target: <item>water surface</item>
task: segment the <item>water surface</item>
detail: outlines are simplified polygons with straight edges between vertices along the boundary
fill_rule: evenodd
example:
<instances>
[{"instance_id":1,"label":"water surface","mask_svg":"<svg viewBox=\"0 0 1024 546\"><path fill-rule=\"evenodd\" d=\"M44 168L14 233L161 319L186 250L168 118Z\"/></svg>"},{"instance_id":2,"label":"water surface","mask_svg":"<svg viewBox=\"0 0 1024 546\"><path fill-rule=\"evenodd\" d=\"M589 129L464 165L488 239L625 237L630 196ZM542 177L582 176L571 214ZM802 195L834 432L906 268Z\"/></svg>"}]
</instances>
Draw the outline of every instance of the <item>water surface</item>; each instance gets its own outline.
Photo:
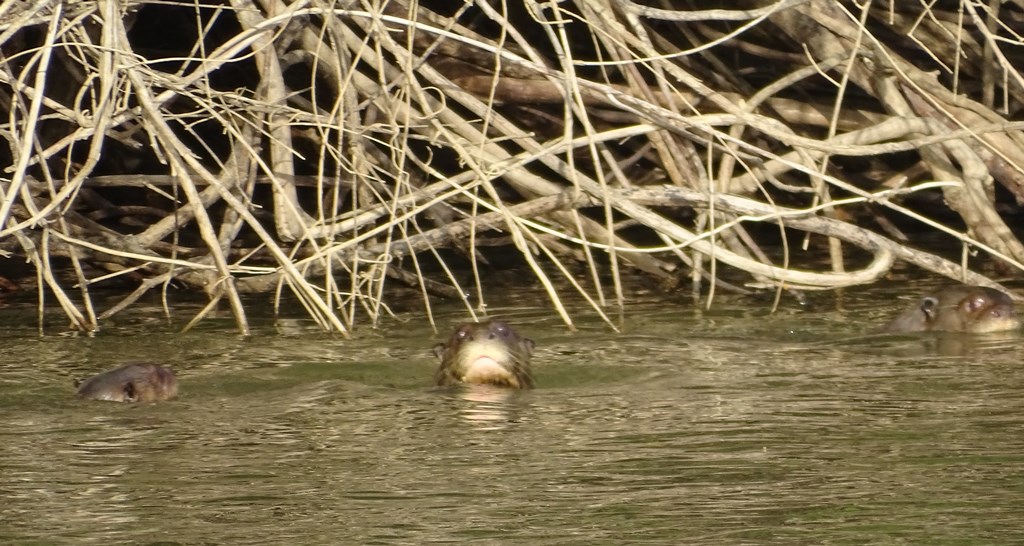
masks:
<instances>
[{"instance_id":1,"label":"water surface","mask_svg":"<svg viewBox=\"0 0 1024 546\"><path fill-rule=\"evenodd\" d=\"M944 339L926 336L876 336L870 331L905 303L894 298L896 288L814 295L809 306L787 305L770 315L770 300L722 296L706 311L688 302L648 301L629 306L619 335L581 311L576 334L563 329L547 308L495 306L494 310L537 341L536 390L522 393L491 389L442 390L429 385L435 364L429 348L444 337L408 315L387 321L377 330L361 328L349 340L323 335L303 320L258 321L255 336L239 339L226 319L185 335L155 320L127 320L95 337L51 334L37 338L31 303L2 310L4 356L0 362L0 410L6 416L0 451L0 541L5 543L406 544L477 542L499 544L1006 544L1024 541L1024 388L1020 334ZM169 404L129 405L73 400L72 380L133 360L159 360L178 370L182 396ZM465 318L461 309L439 308L438 322L450 326Z\"/></svg>"}]
</instances>

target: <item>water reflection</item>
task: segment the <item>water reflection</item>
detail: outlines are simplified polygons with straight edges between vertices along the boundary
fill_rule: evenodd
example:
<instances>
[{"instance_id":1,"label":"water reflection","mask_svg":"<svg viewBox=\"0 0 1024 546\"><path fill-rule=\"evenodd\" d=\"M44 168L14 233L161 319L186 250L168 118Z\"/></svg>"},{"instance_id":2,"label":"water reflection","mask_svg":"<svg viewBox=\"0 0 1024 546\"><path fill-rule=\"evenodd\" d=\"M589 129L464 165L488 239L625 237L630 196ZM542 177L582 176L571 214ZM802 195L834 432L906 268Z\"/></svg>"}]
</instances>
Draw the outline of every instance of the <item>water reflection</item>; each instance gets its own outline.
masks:
<instances>
[{"instance_id":1,"label":"water reflection","mask_svg":"<svg viewBox=\"0 0 1024 546\"><path fill-rule=\"evenodd\" d=\"M810 345L817 347L835 347L856 352L883 353L889 355L912 355L984 358L987 354L998 354L1019 349L1024 343L1024 333L1017 331L978 334L929 332L906 334L892 334L874 333L869 335L853 336L823 341ZM793 351L799 351L800 347L794 347Z\"/></svg>"},{"instance_id":2,"label":"water reflection","mask_svg":"<svg viewBox=\"0 0 1024 546\"><path fill-rule=\"evenodd\" d=\"M484 385L467 385L444 390L449 391L447 396L454 397L459 403L457 409L462 419L479 430L496 430L504 428L515 420L515 415L521 407L527 394L520 390Z\"/></svg>"},{"instance_id":3,"label":"water reflection","mask_svg":"<svg viewBox=\"0 0 1024 546\"><path fill-rule=\"evenodd\" d=\"M1021 334L1018 330L1008 332L996 332L984 334L939 334L935 333L922 336L919 340L925 347L926 351L933 351L944 356L982 357L986 354L995 354L1013 350L1021 345Z\"/></svg>"}]
</instances>

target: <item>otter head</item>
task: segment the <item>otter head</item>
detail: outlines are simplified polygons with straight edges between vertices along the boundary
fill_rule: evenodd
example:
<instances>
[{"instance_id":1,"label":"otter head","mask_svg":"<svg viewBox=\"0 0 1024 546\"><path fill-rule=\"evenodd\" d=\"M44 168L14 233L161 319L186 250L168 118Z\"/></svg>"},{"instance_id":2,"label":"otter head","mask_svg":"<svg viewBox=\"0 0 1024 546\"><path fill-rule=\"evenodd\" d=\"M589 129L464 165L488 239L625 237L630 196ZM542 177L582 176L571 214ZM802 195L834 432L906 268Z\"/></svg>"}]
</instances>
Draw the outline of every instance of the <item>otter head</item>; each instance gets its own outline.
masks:
<instances>
[{"instance_id":1,"label":"otter head","mask_svg":"<svg viewBox=\"0 0 1024 546\"><path fill-rule=\"evenodd\" d=\"M996 289L978 286L958 286L939 291L935 294L926 296L913 306L893 320L884 330L888 332L915 332L930 331L984 333L1018 329L1021 325L1021 321L1016 312L1010 296Z\"/></svg>"},{"instance_id":2,"label":"otter head","mask_svg":"<svg viewBox=\"0 0 1024 546\"><path fill-rule=\"evenodd\" d=\"M492 320L488 322L463 324L456 329L446 344L435 345L434 353L442 361L434 380L439 385L448 385L461 383L476 384L486 384L516 388L533 388L533 382L530 372L530 360L534 347L534 341L520 336L504 321Z\"/></svg>"},{"instance_id":3,"label":"otter head","mask_svg":"<svg viewBox=\"0 0 1024 546\"><path fill-rule=\"evenodd\" d=\"M77 393L77 397L96 400L122 402L149 402L166 400L176 396L178 389L175 373L171 369L152 364L131 364L96 375L80 383Z\"/></svg>"}]
</instances>

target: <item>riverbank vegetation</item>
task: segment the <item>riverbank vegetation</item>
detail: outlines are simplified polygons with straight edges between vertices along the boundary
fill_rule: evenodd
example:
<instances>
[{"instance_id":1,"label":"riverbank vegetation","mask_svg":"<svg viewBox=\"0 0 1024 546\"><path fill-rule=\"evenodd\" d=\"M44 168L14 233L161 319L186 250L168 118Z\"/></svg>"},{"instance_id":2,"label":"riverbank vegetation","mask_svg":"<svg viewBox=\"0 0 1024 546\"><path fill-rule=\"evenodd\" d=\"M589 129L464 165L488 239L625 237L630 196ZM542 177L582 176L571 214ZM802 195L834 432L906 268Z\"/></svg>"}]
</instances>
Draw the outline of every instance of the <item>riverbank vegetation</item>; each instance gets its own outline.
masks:
<instances>
[{"instance_id":1,"label":"riverbank vegetation","mask_svg":"<svg viewBox=\"0 0 1024 546\"><path fill-rule=\"evenodd\" d=\"M242 293L291 294L325 330L345 332L358 322L375 322L386 313L394 287L412 287L421 295L426 316L435 297L463 299L470 314L487 301L490 255L510 250L533 272L556 311L571 325L559 286L572 286L599 313L626 302L619 274L627 268L648 276L666 290L694 290L709 298L717 290L824 290L879 282L897 267L919 268L973 284L996 285L994 279L1024 272L1020 222L1024 191L1024 37L1024 6L1014 2L867 3L788 0L756 2L637 2L630 0L581 0L547 3L279 0L79 2L1 0L0 5L0 189L0 245L11 259L26 260L35 268L34 286L60 305L76 329L92 330L148 293L174 285L208 293L211 308L228 305L241 332L249 331ZM119 304L97 310L89 290L112 283L126 288Z\"/></svg>"}]
</instances>

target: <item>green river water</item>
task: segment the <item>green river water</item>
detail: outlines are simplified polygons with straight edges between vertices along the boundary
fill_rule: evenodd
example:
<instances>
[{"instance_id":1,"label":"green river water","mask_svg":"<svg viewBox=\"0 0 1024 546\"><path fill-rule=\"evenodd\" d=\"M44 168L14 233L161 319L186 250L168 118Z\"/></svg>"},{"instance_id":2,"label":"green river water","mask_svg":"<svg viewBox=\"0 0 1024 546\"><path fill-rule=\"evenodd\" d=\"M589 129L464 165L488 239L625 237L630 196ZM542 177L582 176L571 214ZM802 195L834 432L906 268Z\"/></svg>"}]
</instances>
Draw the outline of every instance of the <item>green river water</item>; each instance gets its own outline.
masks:
<instances>
[{"instance_id":1,"label":"green river water","mask_svg":"<svg viewBox=\"0 0 1024 546\"><path fill-rule=\"evenodd\" d=\"M158 308L139 307L97 336L66 335L52 324L38 337L33 302L12 302L0 310L0 413L0 544L419 544L1024 544L1024 340L1019 333L982 336L878 336L870 332L925 287L893 286L814 295L810 306L788 303L771 315L769 299L718 296L711 310L696 309L692 302L642 298L625 309L622 333L616 334L583 309L575 313L580 331L569 333L547 307L496 305L491 309L536 341L536 390L436 389L429 384L436 363L429 349L448 334L436 334L411 311L345 339L320 333L308 320L256 318L254 336L239 338L229 318L208 321L190 334L160 321ZM182 396L167 403L131 405L74 400L72 381L136 359L166 363L178 372ZM436 320L447 330L467 317L461 308L438 307Z\"/></svg>"}]
</instances>

